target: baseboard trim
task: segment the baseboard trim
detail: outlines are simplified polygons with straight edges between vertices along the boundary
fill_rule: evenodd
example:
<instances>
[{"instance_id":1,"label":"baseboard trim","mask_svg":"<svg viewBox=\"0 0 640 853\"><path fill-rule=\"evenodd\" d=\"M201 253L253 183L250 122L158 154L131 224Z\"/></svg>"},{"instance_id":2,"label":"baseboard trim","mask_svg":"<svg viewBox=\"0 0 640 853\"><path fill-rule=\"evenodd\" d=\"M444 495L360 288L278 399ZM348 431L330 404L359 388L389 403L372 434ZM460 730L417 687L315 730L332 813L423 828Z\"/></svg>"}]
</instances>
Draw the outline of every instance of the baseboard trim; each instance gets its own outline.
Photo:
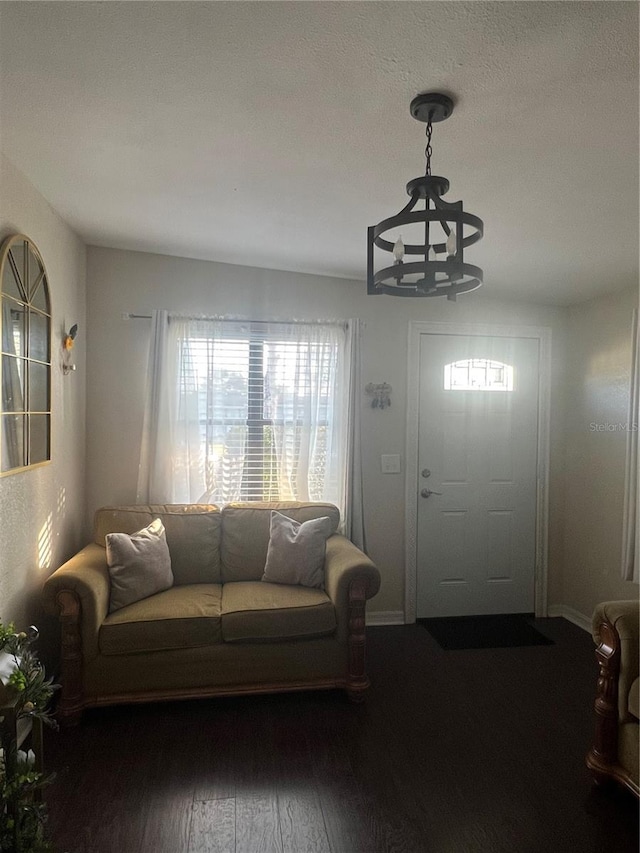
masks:
<instances>
[{"instance_id":1,"label":"baseboard trim","mask_svg":"<svg viewBox=\"0 0 640 853\"><path fill-rule=\"evenodd\" d=\"M405 623L403 611L378 611L371 613L367 612L366 617L366 624L371 627L389 625L404 625Z\"/></svg>"},{"instance_id":2,"label":"baseboard trim","mask_svg":"<svg viewBox=\"0 0 640 853\"><path fill-rule=\"evenodd\" d=\"M548 615L551 617L561 617L566 619L578 627L591 634L591 618L568 606L562 605L553 605L548 607Z\"/></svg>"}]
</instances>

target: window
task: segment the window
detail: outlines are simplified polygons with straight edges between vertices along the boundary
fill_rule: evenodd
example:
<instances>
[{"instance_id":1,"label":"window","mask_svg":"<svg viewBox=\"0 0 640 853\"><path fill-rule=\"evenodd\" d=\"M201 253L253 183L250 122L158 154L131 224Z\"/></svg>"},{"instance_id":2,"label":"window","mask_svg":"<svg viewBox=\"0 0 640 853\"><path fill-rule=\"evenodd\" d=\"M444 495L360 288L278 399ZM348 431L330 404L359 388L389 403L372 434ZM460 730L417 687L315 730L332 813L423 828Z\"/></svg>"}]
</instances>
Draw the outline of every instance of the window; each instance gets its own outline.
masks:
<instances>
[{"instance_id":1,"label":"window","mask_svg":"<svg viewBox=\"0 0 640 853\"><path fill-rule=\"evenodd\" d=\"M174 388L168 403L168 416L158 415L159 428L169 418L168 453L156 451L160 468L168 457L172 463L159 492L151 492L166 501L224 503L241 500L326 500L342 506L346 479L348 413L345 324L312 324L193 320L170 317L168 327L170 366L167 385Z\"/></svg>"},{"instance_id":2,"label":"window","mask_svg":"<svg viewBox=\"0 0 640 853\"><path fill-rule=\"evenodd\" d=\"M51 380L51 358L50 353L51 319L49 292L45 267L39 252L32 241L20 234L6 240L0 255L0 316L2 355L2 391L0 411L0 473L12 472L50 460Z\"/></svg>"},{"instance_id":3,"label":"window","mask_svg":"<svg viewBox=\"0 0 640 853\"><path fill-rule=\"evenodd\" d=\"M512 391L514 387L514 370L513 366L487 359L467 359L444 365L444 390L481 391Z\"/></svg>"},{"instance_id":4,"label":"window","mask_svg":"<svg viewBox=\"0 0 640 853\"><path fill-rule=\"evenodd\" d=\"M257 324L251 329L226 329L218 339L200 336L204 330L195 328L193 336L183 339L181 346L185 389L190 388L198 413L199 438L209 500L221 502L231 499L262 500L321 499L325 489L328 426L332 416L335 375L338 353L337 346L318 341L278 340L277 330L268 331ZM184 395L182 413L188 419L189 399Z\"/></svg>"}]
</instances>

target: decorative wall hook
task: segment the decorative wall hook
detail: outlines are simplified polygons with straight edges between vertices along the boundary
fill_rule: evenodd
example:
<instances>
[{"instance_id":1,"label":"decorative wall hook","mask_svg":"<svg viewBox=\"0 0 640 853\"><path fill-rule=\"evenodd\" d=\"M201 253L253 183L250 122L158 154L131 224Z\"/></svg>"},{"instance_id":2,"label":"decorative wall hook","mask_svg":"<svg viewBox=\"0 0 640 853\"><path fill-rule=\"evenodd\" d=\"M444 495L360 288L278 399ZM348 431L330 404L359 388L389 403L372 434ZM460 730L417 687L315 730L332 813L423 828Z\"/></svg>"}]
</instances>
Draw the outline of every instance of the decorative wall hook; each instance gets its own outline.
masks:
<instances>
[{"instance_id":1,"label":"decorative wall hook","mask_svg":"<svg viewBox=\"0 0 640 853\"><path fill-rule=\"evenodd\" d=\"M76 371L77 367L72 361L72 351L74 346L74 342L78 331L78 325L74 324L64 336L62 344L63 348L63 363L62 368L65 375L71 372Z\"/></svg>"},{"instance_id":2,"label":"decorative wall hook","mask_svg":"<svg viewBox=\"0 0 640 853\"><path fill-rule=\"evenodd\" d=\"M393 388L387 383L373 384L375 383L368 383L365 387L366 394L372 397L371 407L383 409L390 407L391 403L390 396Z\"/></svg>"}]
</instances>

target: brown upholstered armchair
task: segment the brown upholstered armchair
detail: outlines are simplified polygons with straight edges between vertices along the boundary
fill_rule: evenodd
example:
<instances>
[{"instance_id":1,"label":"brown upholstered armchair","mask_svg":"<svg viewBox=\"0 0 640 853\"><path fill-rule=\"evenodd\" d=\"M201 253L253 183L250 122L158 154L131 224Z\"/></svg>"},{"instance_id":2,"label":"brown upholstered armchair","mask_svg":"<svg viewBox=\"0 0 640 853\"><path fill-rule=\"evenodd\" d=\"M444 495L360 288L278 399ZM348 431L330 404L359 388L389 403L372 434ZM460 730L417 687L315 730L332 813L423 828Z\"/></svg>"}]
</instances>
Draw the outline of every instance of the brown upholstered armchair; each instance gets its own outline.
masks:
<instances>
[{"instance_id":1,"label":"brown upholstered armchair","mask_svg":"<svg viewBox=\"0 0 640 853\"><path fill-rule=\"evenodd\" d=\"M596 655L600 667L595 705L596 725L594 742L586 758L587 765L598 784L613 779L640 797L639 776L639 713L640 693L639 664L640 614L638 601L616 601L598 604L593 616L593 636L597 646Z\"/></svg>"}]
</instances>

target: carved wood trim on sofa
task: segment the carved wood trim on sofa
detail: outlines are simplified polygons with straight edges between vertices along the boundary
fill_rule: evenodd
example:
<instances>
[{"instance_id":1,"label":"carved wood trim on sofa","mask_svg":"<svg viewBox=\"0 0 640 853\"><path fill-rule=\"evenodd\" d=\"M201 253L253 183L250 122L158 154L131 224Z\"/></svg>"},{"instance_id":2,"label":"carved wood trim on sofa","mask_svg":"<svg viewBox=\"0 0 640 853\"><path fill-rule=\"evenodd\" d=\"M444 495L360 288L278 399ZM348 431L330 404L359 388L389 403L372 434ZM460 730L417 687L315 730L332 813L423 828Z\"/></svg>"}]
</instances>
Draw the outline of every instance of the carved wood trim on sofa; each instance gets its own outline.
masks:
<instances>
[{"instance_id":1,"label":"carved wood trim on sofa","mask_svg":"<svg viewBox=\"0 0 640 853\"><path fill-rule=\"evenodd\" d=\"M366 674L366 603L367 583L365 579L359 578L351 582L349 588L349 601L348 614L349 618L348 637L349 655L347 693L352 702L363 702L365 692L370 685L370 681Z\"/></svg>"},{"instance_id":2,"label":"carved wood trim on sofa","mask_svg":"<svg viewBox=\"0 0 640 853\"><path fill-rule=\"evenodd\" d=\"M61 625L61 655L62 693L57 709L57 715L62 725L74 725L80 723L84 702L82 682L82 644L80 628L81 606L79 596L71 590L60 590L56 596L56 601L59 608L59 617Z\"/></svg>"},{"instance_id":3,"label":"carved wood trim on sofa","mask_svg":"<svg viewBox=\"0 0 640 853\"><path fill-rule=\"evenodd\" d=\"M621 643L615 626L604 620L599 626L600 642L595 652L599 667L596 696L594 707L596 719L594 742L586 757L586 763L595 781L600 784L613 780L625 786L640 798L640 790L626 769L618 763L618 683L620 671Z\"/></svg>"}]
</instances>

